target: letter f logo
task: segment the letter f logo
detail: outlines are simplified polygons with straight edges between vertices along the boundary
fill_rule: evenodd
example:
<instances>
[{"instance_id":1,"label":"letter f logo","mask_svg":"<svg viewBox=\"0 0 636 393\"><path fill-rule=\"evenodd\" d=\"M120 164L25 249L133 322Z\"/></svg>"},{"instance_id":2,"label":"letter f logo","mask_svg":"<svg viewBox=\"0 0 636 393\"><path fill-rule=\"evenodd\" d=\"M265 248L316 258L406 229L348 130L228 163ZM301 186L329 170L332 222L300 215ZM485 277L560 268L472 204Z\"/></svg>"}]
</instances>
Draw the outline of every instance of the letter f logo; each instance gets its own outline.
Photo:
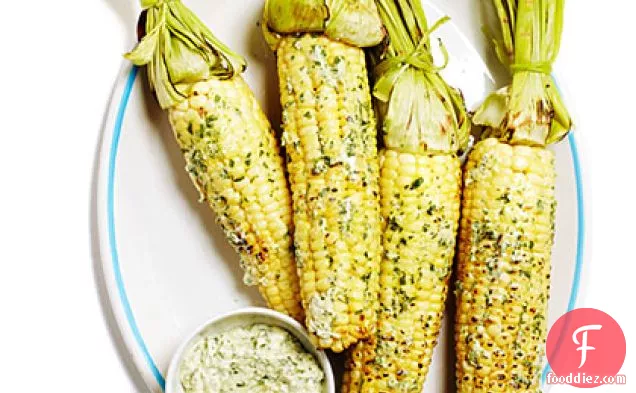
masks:
<instances>
[{"instance_id":1,"label":"letter f logo","mask_svg":"<svg viewBox=\"0 0 636 393\"><path fill-rule=\"evenodd\" d=\"M585 363L586 359L587 351L591 350L595 350L596 348L587 345L588 341L588 331L593 330L601 330L602 325L587 325L581 327L574 331L572 338L574 343L581 346L576 349L577 351L581 351L581 362L578 368L580 369ZM580 343L578 339L577 335L582 332L582 339Z\"/></svg>"}]
</instances>

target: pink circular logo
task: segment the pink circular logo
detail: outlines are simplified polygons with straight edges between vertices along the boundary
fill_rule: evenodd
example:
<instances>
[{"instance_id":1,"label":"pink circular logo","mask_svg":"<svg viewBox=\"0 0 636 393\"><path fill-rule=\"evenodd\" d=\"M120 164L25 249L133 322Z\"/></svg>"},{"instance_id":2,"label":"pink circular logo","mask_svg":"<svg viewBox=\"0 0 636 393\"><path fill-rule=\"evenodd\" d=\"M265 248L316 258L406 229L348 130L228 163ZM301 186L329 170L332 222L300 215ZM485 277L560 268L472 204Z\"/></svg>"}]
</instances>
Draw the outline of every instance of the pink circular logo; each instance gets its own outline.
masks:
<instances>
[{"instance_id":1,"label":"pink circular logo","mask_svg":"<svg viewBox=\"0 0 636 393\"><path fill-rule=\"evenodd\" d=\"M607 383L608 379L617 375L623 364L626 354L626 342L624 334L618 323L605 312L591 308L581 308L568 312L557 320L550 330L547 340L547 355L548 361L556 378L563 382L576 387L585 388L596 387ZM550 383L550 375L547 382Z\"/></svg>"}]
</instances>

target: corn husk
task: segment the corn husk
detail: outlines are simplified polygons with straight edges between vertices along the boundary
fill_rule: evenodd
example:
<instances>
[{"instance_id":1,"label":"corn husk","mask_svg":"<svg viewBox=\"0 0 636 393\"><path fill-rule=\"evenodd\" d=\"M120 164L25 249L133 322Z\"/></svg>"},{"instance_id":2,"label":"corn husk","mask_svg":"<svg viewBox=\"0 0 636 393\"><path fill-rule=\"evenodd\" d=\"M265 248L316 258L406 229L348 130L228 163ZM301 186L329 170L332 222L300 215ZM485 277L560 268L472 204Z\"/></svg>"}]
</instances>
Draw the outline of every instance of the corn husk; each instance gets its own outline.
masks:
<instances>
[{"instance_id":1,"label":"corn husk","mask_svg":"<svg viewBox=\"0 0 636 393\"><path fill-rule=\"evenodd\" d=\"M385 36L385 32L373 0L267 0L265 5L263 27L266 39L272 48L276 49L281 34L309 33L321 33L335 40L359 47L371 47L379 44Z\"/></svg>"},{"instance_id":2,"label":"corn husk","mask_svg":"<svg viewBox=\"0 0 636 393\"><path fill-rule=\"evenodd\" d=\"M501 37L493 40L495 51L500 61L509 68L512 76L511 84L489 95L474 115L473 123L487 127L482 138L495 137L508 143L542 146L557 142L564 138L572 127L572 121L550 72L559 50L563 25L564 0L493 0L501 28Z\"/></svg>"},{"instance_id":3,"label":"corn husk","mask_svg":"<svg viewBox=\"0 0 636 393\"><path fill-rule=\"evenodd\" d=\"M190 87L196 82L206 80L211 77L230 78L244 71L246 65L245 60L218 40L198 17L179 0L142 0L141 4L144 10L143 37L133 50L124 56L137 66L147 66L150 86L155 92L160 105L164 109L171 107L182 101L188 96Z\"/></svg>"}]
</instances>

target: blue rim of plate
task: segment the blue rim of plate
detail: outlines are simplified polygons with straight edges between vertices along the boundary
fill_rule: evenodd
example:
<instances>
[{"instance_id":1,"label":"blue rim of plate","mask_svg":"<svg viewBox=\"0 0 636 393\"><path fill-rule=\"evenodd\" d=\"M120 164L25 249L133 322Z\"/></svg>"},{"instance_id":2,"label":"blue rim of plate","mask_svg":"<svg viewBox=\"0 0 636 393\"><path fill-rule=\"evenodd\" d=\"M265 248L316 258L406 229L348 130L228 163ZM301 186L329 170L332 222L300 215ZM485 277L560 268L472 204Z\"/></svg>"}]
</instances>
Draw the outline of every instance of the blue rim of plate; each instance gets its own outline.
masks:
<instances>
[{"instance_id":1,"label":"blue rim of plate","mask_svg":"<svg viewBox=\"0 0 636 393\"><path fill-rule=\"evenodd\" d=\"M108 232L112 265L119 298L128 324L139 350L143 356L146 363L157 384L165 391L165 379L154 361L139 329L127 295L119 261L116 238L114 211L114 188L117 158L120 138L127 107L138 73L138 67L132 66L127 78L125 86L119 104L111 142L109 156L107 194L107 212ZM573 163L576 187L577 201L577 244L576 263L567 311L571 311L575 308L579 292L583 263L585 225L582 175L579 154L575 138L573 133L568 133L568 140ZM550 369L549 365L546 365L542 376L542 385L544 385L546 376Z\"/></svg>"}]
</instances>

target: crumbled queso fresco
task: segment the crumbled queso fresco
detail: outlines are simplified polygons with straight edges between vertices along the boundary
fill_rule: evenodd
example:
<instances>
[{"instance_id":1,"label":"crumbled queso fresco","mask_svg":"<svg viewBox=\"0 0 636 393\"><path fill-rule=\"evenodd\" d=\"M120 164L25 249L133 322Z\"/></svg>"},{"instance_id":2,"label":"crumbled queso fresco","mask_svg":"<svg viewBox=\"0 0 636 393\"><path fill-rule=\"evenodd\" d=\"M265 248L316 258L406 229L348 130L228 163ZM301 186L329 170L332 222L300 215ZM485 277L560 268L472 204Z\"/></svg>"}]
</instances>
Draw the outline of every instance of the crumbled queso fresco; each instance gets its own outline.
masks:
<instances>
[{"instance_id":1,"label":"crumbled queso fresco","mask_svg":"<svg viewBox=\"0 0 636 393\"><path fill-rule=\"evenodd\" d=\"M228 393L232 392L269 393L322 393L325 376L318 362L312 354L308 353L293 335L281 328L260 324L255 324L247 327L238 327L218 334L201 337L184 356L179 371L179 375L184 393Z\"/></svg>"}]
</instances>

